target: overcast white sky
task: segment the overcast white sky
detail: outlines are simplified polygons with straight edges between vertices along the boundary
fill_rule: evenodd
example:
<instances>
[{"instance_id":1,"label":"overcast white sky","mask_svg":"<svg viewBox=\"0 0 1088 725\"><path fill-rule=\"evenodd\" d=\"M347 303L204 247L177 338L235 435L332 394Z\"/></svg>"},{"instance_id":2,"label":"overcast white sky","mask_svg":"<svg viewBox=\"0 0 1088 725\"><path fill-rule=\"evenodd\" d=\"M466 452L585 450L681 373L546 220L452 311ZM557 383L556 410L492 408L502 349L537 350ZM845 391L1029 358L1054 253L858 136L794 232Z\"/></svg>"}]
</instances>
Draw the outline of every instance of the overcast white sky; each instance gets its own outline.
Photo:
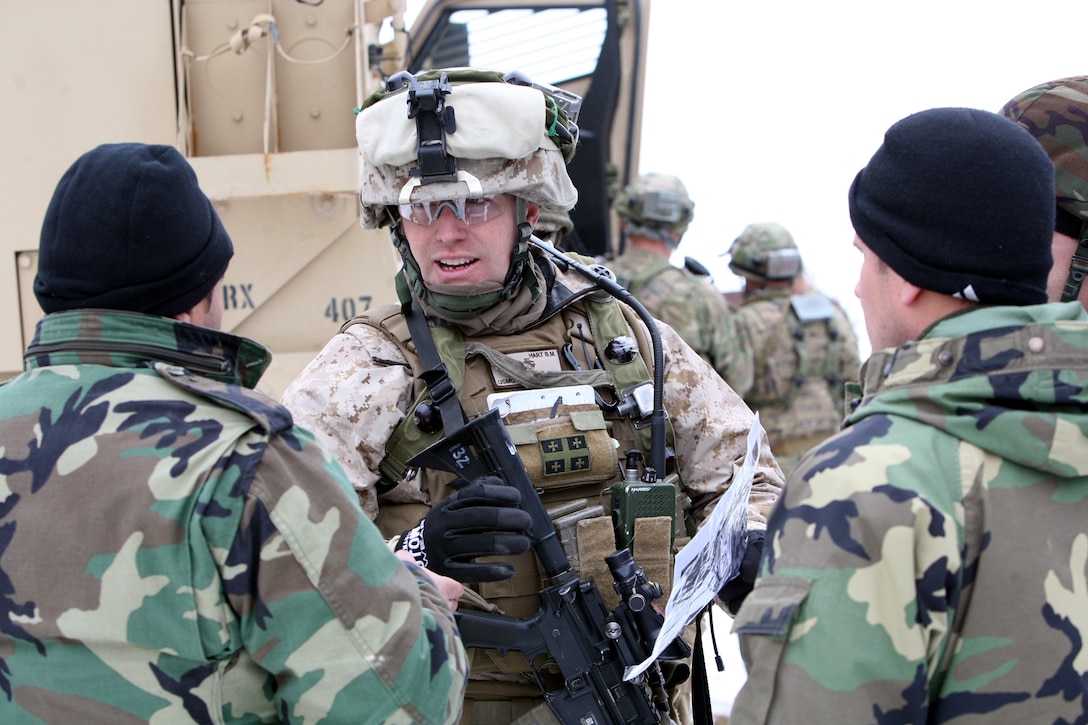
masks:
<instances>
[{"instance_id":1,"label":"overcast white sky","mask_svg":"<svg viewBox=\"0 0 1088 725\"><path fill-rule=\"evenodd\" d=\"M728 257L719 258L749 222L777 221L794 233L813 283L845 305L860 333L863 359L870 350L853 290L861 258L853 249L846 197L850 182L879 146L886 128L910 113L938 106L965 106L996 111L1015 94L1044 81L1088 72L1088 53L1078 28L1084 20L1085 2L997 3L980 0L916 0L910 3L875 0L768 0L742 3L695 0L654 0L651 11L640 171L670 172L684 180L696 205L695 218L677 253L702 260L723 290L739 289L740 281L727 268Z\"/></svg>"}]
</instances>

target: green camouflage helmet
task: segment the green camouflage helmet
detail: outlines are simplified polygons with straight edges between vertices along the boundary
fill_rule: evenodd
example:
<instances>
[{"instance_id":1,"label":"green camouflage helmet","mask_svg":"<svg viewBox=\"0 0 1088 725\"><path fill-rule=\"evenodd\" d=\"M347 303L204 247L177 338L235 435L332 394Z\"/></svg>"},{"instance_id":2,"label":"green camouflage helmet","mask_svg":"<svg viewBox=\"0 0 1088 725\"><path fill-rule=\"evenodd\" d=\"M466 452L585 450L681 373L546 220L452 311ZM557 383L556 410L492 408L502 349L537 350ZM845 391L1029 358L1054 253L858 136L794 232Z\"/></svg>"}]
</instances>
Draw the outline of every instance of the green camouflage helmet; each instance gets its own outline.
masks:
<instances>
[{"instance_id":1,"label":"green camouflage helmet","mask_svg":"<svg viewBox=\"0 0 1088 725\"><path fill-rule=\"evenodd\" d=\"M673 246L678 245L693 217L694 205L683 183L675 176L653 172L639 175L622 193L614 205L618 215L627 220L631 232L662 239Z\"/></svg>"},{"instance_id":2,"label":"green camouflage helmet","mask_svg":"<svg viewBox=\"0 0 1088 725\"><path fill-rule=\"evenodd\" d=\"M747 278L775 281L792 280L802 273L802 262L799 251L791 234L782 226L776 223L749 224L735 241L728 252L731 256L729 266L732 271Z\"/></svg>"},{"instance_id":3,"label":"green camouflage helmet","mask_svg":"<svg viewBox=\"0 0 1088 725\"><path fill-rule=\"evenodd\" d=\"M539 216L533 233L540 239L556 244L573 231L574 225L569 213L564 210L541 206L539 210Z\"/></svg>"},{"instance_id":4,"label":"green camouflage helmet","mask_svg":"<svg viewBox=\"0 0 1088 725\"><path fill-rule=\"evenodd\" d=\"M1043 147L1054 164L1058 208L1083 221L1088 220L1088 76L1075 76L1043 83L1021 93L1004 105L1001 113L1029 131Z\"/></svg>"}]
</instances>

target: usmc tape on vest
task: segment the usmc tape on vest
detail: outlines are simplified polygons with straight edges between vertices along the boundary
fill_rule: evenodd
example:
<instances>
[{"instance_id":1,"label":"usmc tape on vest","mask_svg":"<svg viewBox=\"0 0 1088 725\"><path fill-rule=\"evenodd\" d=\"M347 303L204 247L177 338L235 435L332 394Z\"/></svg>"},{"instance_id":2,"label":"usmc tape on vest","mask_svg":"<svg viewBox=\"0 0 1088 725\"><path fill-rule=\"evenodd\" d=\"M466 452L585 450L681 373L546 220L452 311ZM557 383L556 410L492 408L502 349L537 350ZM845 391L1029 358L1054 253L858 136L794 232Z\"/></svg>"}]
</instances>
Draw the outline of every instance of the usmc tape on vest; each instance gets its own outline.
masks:
<instances>
[{"instance_id":1,"label":"usmc tape on vest","mask_svg":"<svg viewBox=\"0 0 1088 725\"><path fill-rule=\"evenodd\" d=\"M569 405L588 404L596 404L593 387L587 385L575 385L542 389L519 391L507 393L493 393L486 396L489 409L498 408L502 416L513 413L537 410L548 410L559 404Z\"/></svg>"},{"instance_id":2,"label":"usmc tape on vest","mask_svg":"<svg viewBox=\"0 0 1088 725\"><path fill-rule=\"evenodd\" d=\"M554 349L546 349L530 351L504 353L509 357L517 360L526 366L541 371L560 372L562 368L558 351ZM493 369L492 371L493 381L496 389L515 387L521 385L518 381Z\"/></svg>"}]
</instances>

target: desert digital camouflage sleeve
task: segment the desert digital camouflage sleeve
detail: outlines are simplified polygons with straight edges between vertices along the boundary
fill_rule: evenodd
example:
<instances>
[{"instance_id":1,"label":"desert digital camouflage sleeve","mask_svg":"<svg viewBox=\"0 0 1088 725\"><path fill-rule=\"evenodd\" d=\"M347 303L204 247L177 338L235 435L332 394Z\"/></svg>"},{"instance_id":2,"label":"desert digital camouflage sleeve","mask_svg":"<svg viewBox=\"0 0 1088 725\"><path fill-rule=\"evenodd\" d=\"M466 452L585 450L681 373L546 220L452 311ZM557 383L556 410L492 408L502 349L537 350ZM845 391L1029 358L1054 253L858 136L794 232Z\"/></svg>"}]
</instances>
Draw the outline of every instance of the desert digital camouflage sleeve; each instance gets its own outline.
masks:
<instances>
[{"instance_id":1,"label":"desert digital camouflage sleeve","mask_svg":"<svg viewBox=\"0 0 1088 725\"><path fill-rule=\"evenodd\" d=\"M708 279L694 276L654 253L634 248L611 263L617 275L634 279L632 290L639 300L656 319L669 325L701 356L708 361L739 395L744 396L753 383L754 369L750 351L744 346L736 328L733 311L718 290Z\"/></svg>"},{"instance_id":2,"label":"desert digital camouflage sleeve","mask_svg":"<svg viewBox=\"0 0 1088 725\"><path fill-rule=\"evenodd\" d=\"M746 452L746 438L754 420L754 414L732 388L665 323L660 328L666 363L664 402L675 432L677 455L684 482L693 500L692 515L698 524L708 517L717 501L730 485L735 471L734 466L742 465ZM765 432L761 432L761 450L750 497L749 522L755 528L763 528L782 487L782 474L772 455Z\"/></svg>"},{"instance_id":3,"label":"desert digital camouflage sleeve","mask_svg":"<svg viewBox=\"0 0 1088 725\"><path fill-rule=\"evenodd\" d=\"M652 280L640 299L670 326L702 356L706 358L739 396L745 395L753 383L754 367L750 351L742 345L742 339L736 329L734 314L718 291L709 282L695 278L676 268L675 273L665 273ZM660 286L666 285L673 282L662 294L662 299L655 308L644 299Z\"/></svg>"},{"instance_id":4,"label":"desert digital camouflage sleeve","mask_svg":"<svg viewBox=\"0 0 1088 725\"><path fill-rule=\"evenodd\" d=\"M342 465L368 517L372 520L379 514L376 488L380 463L385 454L385 444L406 414L412 390L413 374L397 345L368 325L358 324L333 337L287 389L283 397L283 404L290 409L296 423L310 430Z\"/></svg>"}]
</instances>

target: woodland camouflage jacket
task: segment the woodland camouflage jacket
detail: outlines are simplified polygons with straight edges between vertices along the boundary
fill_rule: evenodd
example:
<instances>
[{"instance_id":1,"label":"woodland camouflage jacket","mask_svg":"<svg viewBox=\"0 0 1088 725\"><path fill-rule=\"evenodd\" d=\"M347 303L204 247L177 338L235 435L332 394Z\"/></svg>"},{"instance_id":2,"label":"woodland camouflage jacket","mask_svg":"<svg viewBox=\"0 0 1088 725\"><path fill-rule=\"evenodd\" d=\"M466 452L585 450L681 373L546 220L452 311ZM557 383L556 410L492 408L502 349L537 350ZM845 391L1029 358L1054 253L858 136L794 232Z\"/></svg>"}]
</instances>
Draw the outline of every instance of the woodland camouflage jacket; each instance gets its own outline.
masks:
<instances>
[{"instance_id":1,"label":"woodland camouflage jacket","mask_svg":"<svg viewBox=\"0 0 1088 725\"><path fill-rule=\"evenodd\" d=\"M239 723L456 722L466 675L465 656L443 597L415 568L396 559L359 508L338 464L274 401L249 389L267 364L267 350L248 340L159 317L98 311L49 314L41 323L26 356L26 372L0 388L0 723Z\"/></svg>"},{"instance_id":2,"label":"woodland camouflage jacket","mask_svg":"<svg viewBox=\"0 0 1088 725\"><path fill-rule=\"evenodd\" d=\"M789 480L770 521L762 574L735 621L750 674L734 708L730 723L1085 723L1088 705L1088 485L1088 317L1078 303L984 308L942 319L918 341L874 353L862 370L863 399L847 420L847 428L808 454Z\"/></svg>"}]
</instances>

